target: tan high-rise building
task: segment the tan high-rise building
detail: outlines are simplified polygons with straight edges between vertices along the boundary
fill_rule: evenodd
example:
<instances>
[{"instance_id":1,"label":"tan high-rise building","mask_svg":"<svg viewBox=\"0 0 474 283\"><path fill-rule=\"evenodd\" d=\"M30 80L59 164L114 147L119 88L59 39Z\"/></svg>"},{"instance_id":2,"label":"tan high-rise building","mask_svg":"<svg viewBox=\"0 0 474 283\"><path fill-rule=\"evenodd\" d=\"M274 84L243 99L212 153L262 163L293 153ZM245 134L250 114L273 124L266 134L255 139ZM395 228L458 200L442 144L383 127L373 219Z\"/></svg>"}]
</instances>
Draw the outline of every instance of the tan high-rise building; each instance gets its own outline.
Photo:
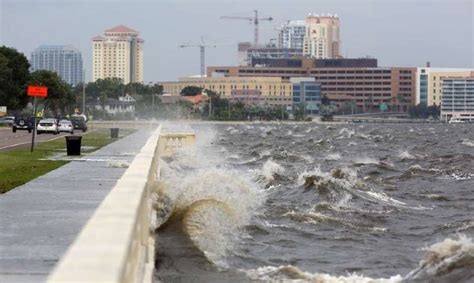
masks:
<instances>
[{"instance_id":1,"label":"tan high-rise building","mask_svg":"<svg viewBox=\"0 0 474 283\"><path fill-rule=\"evenodd\" d=\"M122 79L123 83L127 84L131 82L143 82L143 39L138 37L139 32L122 25L104 31L104 36L97 36L92 39L93 43L93 63L93 82L99 79L112 78L118 78Z\"/></svg>"},{"instance_id":2,"label":"tan high-rise building","mask_svg":"<svg viewBox=\"0 0 474 283\"><path fill-rule=\"evenodd\" d=\"M305 32L303 48L303 55L311 57L311 58L324 59L341 58L340 28L339 19L336 15L319 16L310 14L306 17L305 26Z\"/></svg>"}]
</instances>

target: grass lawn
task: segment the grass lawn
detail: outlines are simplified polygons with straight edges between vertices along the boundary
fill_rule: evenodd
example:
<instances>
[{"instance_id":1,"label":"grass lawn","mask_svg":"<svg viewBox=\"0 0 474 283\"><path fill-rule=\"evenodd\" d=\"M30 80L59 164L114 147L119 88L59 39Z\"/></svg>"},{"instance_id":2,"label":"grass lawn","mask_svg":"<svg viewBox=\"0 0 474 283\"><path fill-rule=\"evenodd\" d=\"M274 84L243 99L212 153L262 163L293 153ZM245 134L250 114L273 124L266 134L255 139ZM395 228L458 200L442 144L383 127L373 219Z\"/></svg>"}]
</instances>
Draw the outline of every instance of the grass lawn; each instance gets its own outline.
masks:
<instances>
[{"instance_id":1,"label":"grass lawn","mask_svg":"<svg viewBox=\"0 0 474 283\"><path fill-rule=\"evenodd\" d=\"M40 160L48 157L57 152L64 151L66 146L64 137L56 140L40 143L36 145L33 153L30 152L30 148L23 148L0 153L0 195L33 179L57 168L69 162L70 161L60 161ZM110 143L116 140L110 138L110 129L99 129L83 136L81 146L87 146L96 147L96 149L85 151L83 149L82 153L89 153ZM130 129L120 129L120 137L128 135L135 131Z\"/></svg>"}]
</instances>

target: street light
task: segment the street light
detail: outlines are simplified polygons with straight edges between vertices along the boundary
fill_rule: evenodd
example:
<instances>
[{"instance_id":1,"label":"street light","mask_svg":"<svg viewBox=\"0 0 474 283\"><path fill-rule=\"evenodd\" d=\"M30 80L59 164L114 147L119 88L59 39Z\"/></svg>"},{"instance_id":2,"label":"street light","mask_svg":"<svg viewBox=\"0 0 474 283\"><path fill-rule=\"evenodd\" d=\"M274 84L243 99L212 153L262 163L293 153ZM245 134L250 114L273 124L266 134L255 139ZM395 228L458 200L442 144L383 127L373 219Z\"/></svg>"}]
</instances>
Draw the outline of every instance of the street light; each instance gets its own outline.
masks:
<instances>
[{"instance_id":1,"label":"street light","mask_svg":"<svg viewBox=\"0 0 474 283\"><path fill-rule=\"evenodd\" d=\"M82 72L82 80L83 87L82 104L82 114L86 115L85 114L85 69L83 69Z\"/></svg>"}]
</instances>

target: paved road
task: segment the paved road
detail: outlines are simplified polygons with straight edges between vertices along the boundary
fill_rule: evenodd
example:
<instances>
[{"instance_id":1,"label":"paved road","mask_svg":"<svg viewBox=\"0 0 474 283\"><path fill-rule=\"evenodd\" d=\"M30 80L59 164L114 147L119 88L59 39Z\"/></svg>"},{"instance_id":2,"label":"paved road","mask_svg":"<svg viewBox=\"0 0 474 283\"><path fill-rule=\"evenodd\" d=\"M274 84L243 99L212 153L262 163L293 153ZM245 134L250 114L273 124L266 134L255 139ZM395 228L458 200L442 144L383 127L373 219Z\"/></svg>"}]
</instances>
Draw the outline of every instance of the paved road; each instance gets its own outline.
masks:
<instances>
[{"instance_id":1,"label":"paved road","mask_svg":"<svg viewBox=\"0 0 474 283\"><path fill-rule=\"evenodd\" d=\"M32 134L28 133L29 132L25 130L21 130L14 133L12 132L11 128L0 128L0 151L10 150L15 148L22 147L30 147L31 143ZM67 135L70 135L67 133L62 133L58 135L48 134L35 135L35 144L38 142L42 142L60 138L62 138ZM83 133L79 131L76 131L75 134L80 135Z\"/></svg>"},{"instance_id":2,"label":"paved road","mask_svg":"<svg viewBox=\"0 0 474 283\"><path fill-rule=\"evenodd\" d=\"M72 243L82 228L108 193L127 169L113 164L120 163L130 163L149 137L151 131L141 130L50 172L0 196L0 282L43 282L61 257Z\"/></svg>"}]
</instances>

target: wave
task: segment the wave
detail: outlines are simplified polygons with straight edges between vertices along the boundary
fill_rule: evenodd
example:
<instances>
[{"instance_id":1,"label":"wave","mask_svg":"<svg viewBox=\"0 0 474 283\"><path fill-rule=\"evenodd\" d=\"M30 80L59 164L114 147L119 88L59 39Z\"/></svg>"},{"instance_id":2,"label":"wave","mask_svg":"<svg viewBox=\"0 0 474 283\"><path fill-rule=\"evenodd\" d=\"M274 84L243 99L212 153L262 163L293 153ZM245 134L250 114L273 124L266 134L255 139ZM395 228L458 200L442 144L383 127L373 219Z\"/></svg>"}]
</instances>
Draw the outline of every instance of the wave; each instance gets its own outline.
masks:
<instances>
[{"instance_id":1,"label":"wave","mask_svg":"<svg viewBox=\"0 0 474 283\"><path fill-rule=\"evenodd\" d=\"M439 243L434 244L424 249L425 253L417 268L409 273L406 277L407 280L411 280L428 281L435 278L439 282L473 282L470 280L474 280L474 244L471 238L462 235L457 239L448 238Z\"/></svg>"},{"instance_id":2,"label":"wave","mask_svg":"<svg viewBox=\"0 0 474 283\"><path fill-rule=\"evenodd\" d=\"M255 210L259 207L265 197L258 186L239 172L227 169L205 168L185 173L186 177L181 176L177 171L175 175L169 173L165 174L164 180L156 189L156 202L154 206L157 211L158 224L165 227L168 222L182 221L183 231L198 249L212 262L219 266L223 265L226 254L233 246L237 239L239 229L248 223Z\"/></svg>"},{"instance_id":3,"label":"wave","mask_svg":"<svg viewBox=\"0 0 474 283\"><path fill-rule=\"evenodd\" d=\"M297 183L298 186L302 186L306 189L314 189L321 194L330 196L332 200L347 198L348 193L371 202L398 207L418 209L426 209L423 207L411 206L401 201L395 199L382 192L377 192L372 190L362 181L358 177L356 171L346 167L332 169L330 172L322 172L320 168L317 168L310 172L305 172L299 175Z\"/></svg>"},{"instance_id":4,"label":"wave","mask_svg":"<svg viewBox=\"0 0 474 283\"><path fill-rule=\"evenodd\" d=\"M341 159L341 155L338 153L330 153L332 154L328 154L325 158L325 160L332 161L340 160Z\"/></svg>"},{"instance_id":5,"label":"wave","mask_svg":"<svg viewBox=\"0 0 474 283\"><path fill-rule=\"evenodd\" d=\"M242 270L251 280L279 282L285 281L306 282L331 283L388 283L411 282L471 282L474 278L474 245L471 238L462 235L457 239L448 238L439 243L434 244L429 247L424 249L424 254L423 259L419 262L419 266L410 272L405 276L399 275L395 275L388 278L373 278L357 274L350 274L343 276L332 275L323 273L312 273L303 271L297 267L292 265L274 266L266 266L255 269L246 270Z\"/></svg>"},{"instance_id":6,"label":"wave","mask_svg":"<svg viewBox=\"0 0 474 283\"><path fill-rule=\"evenodd\" d=\"M244 273L252 280L274 281L279 282L292 281L326 283L393 283L402 281L402 277L399 275L386 279L375 279L355 274L344 276L335 276L327 274L314 274L300 270L297 266L290 265L276 267L272 266L267 266L249 270L245 270Z\"/></svg>"},{"instance_id":7,"label":"wave","mask_svg":"<svg viewBox=\"0 0 474 283\"><path fill-rule=\"evenodd\" d=\"M270 159L265 162L261 170L258 171L257 181L263 183L266 187L270 186L275 179L275 177L279 176L285 172L285 169L279 164L275 162Z\"/></svg>"},{"instance_id":8,"label":"wave","mask_svg":"<svg viewBox=\"0 0 474 283\"><path fill-rule=\"evenodd\" d=\"M349 139L353 136L355 135L355 131L354 130L350 130L346 128L342 128L339 132L339 135L342 135L347 134L347 138L349 138Z\"/></svg>"},{"instance_id":9,"label":"wave","mask_svg":"<svg viewBox=\"0 0 474 283\"><path fill-rule=\"evenodd\" d=\"M409 151L405 151L401 152L398 156L400 159L405 160L409 160L416 159L416 157L408 152Z\"/></svg>"},{"instance_id":10,"label":"wave","mask_svg":"<svg viewBox=\"0 0 474 283\"><path fill-rule=\"evenodd\" d=\"M464 140L460 143L467 146L474 147L474 141L469 140L465 139L467 140Z\"/></svg>"}]
</instances>

